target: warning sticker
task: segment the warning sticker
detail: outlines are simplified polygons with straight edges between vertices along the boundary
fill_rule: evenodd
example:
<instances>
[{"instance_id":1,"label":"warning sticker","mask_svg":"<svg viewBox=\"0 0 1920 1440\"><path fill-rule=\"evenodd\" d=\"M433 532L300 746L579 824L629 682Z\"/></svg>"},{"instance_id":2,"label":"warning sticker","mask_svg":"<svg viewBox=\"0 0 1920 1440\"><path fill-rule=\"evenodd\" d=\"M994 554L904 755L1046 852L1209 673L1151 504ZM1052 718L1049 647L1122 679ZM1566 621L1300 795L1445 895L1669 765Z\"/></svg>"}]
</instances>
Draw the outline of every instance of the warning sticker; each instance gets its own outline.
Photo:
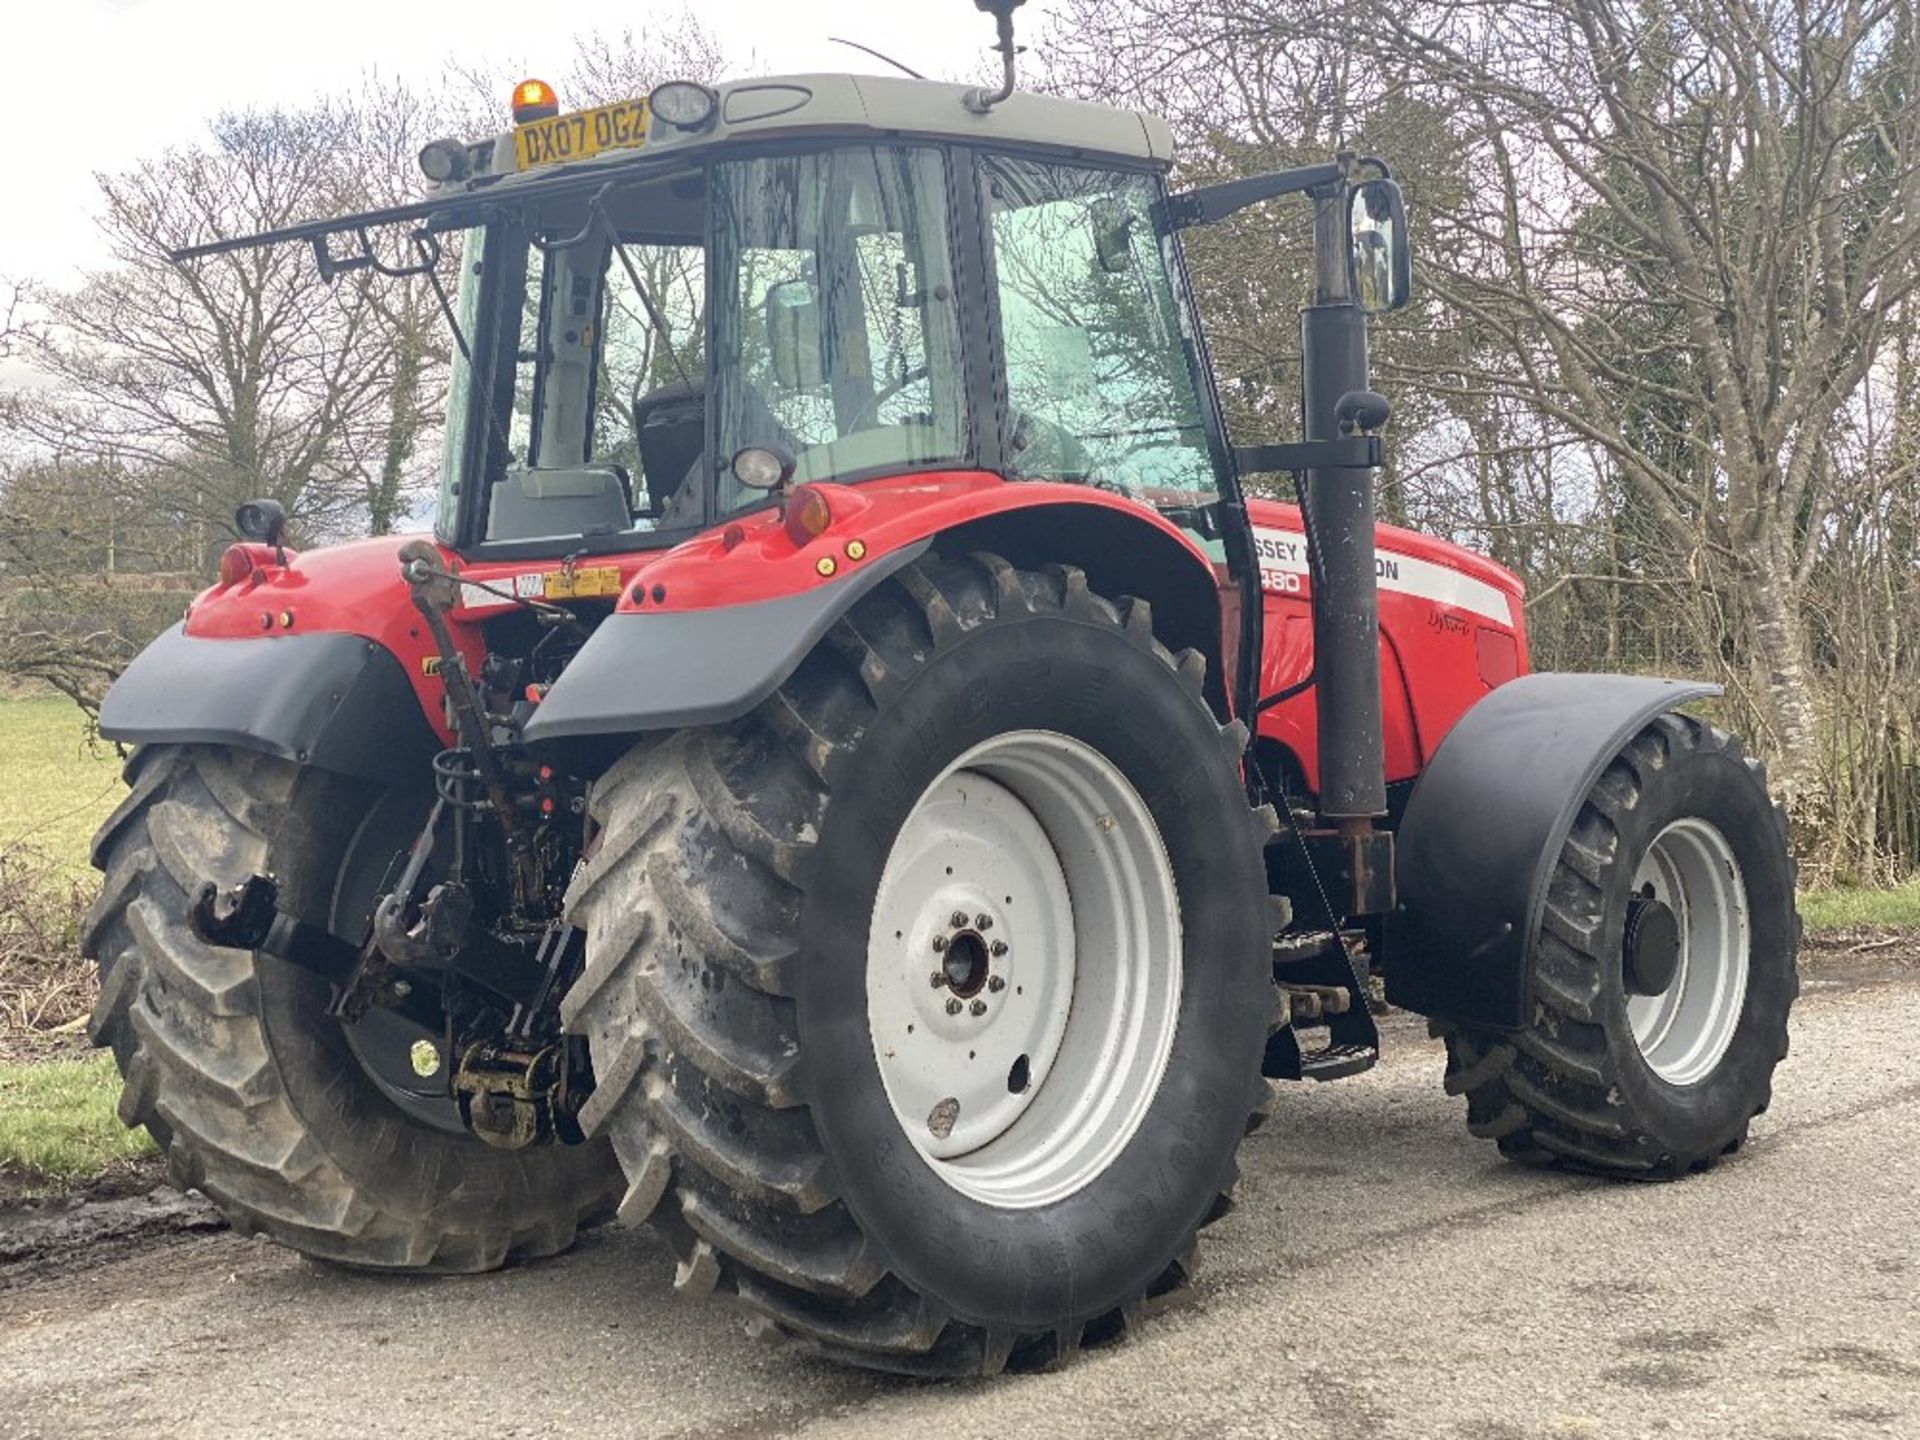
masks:
<instances>
[{"instance_id":1,"label":"warning sticker","mask_svg":"<svg viewBox=\"0 0 1920 1440\"><path fill-rule=\"evenodd\" d=\"M617 567L594 567L549 573L545 577L544 595L548 600L603 597L617 595L621 588L621 575Z\"/></svg>"}]
</instances>

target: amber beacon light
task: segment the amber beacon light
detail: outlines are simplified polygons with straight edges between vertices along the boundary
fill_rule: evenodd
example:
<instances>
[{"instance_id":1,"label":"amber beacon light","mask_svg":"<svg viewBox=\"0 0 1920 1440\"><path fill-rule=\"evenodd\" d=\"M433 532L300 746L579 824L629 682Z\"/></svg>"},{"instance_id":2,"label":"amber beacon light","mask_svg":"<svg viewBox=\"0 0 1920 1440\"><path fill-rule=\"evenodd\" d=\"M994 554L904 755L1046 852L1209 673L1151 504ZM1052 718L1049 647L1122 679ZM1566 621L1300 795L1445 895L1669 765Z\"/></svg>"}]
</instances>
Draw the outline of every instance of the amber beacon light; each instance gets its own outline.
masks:
<instances>
[{"instance_id":1,"label":"amber beacon light","mask_svg":"<svg viewBox=\"0 0 1920 1440\"><path fill-rule=\"evenodd\" d=\"M521 81L514 89L512 99L512 113L515 124L523 124L553 117L559 112L557 93L545 81L530 79Z\"/></svg>"}]
</instances>

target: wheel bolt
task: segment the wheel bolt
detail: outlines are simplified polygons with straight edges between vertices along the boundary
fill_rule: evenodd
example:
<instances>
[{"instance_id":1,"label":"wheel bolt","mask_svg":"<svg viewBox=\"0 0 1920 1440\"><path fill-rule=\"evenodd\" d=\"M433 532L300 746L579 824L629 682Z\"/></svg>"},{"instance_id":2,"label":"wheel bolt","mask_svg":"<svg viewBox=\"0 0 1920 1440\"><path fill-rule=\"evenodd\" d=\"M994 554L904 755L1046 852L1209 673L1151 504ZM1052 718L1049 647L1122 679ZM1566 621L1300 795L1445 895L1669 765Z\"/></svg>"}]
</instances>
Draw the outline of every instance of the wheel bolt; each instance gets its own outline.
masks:
<instances>
[{"instance_id":1,"label":"wheel bolt","mask_svg":"<svg viewBox=\"0 0 1920 1440\"><path fill-rule=\"evenodd\" d=\"M990 953L996 957L1005 955L1009 947L1004 941L996 940L990 945Z\"/></svg>"},{"instance_id":2,"label":"wheel bolt","mask_svg":"<svg viewBox=\"0 0 1920 1440\"><path fill-rule=\"evenodd\" d=\"M962 1002L957 998L950 998L946 1003L946 1010L949 1015L955 1015L959 1014L962 1008Z\"/></svg>"},{"instance_id":3,"label":"wheel bolt","mask_svg":"<svg viewBox=\"0 0 1920 1440\"><path fill-rule=\"evenodd\" d=\"M989 978L988 985L988 989L992 992L997 993L1004 990L1006 983L1005 978L997 975Z\"/></svg>"},{"instance_id":4,"label":"wheel bolt","mask_svg":"<svg viewBox=\"0 0 1920 1440\"><path fill-rule=\"evenodd\" d=\"M953 929L963 929L967 924L967 917L963 911L955 911L950 918L950 923Z\"/></svg>"},{"instance_id":5,"label":"wheel bolt","mask_svg":"<svg viewBox=\"0 0 1920 1440\"><path fill-rule=\"evenodd\" d=\"M971 1002L970 1013L976 1017L986 1014L987 1006L985 1001L977 998Z\"/></svg>"},{"instance_id":6,"label":"wheel bolt","mask_svg":"<svg viewBox=\"0 0 1920 1440\"><path fill-rule=\"evenodd\" d=\"M931 987L937 989L943 987L947 982L946 977L943 971L936 970L930 974L930 983Z\"/></svg>"},{"instance_id":7,"label":"wheel bolt","mask_svg":"<svg viewBox=\"0 0 1920 1440\"><path fill-rule=\"evenodd\" d=\"M944 952L948 947L948 940L946 936L942 935L935 935L932 939L932 947L935 952Z\"/></svg>"},{"instance_id":8,"label":"wheel bolt","mask_svg":"<svg viewBox=\"0 0 1920 1440\"><path fill-rule=\"evenodd\" d=\"M983 913L975 917L975 925L977 929L983 932L992 929L992 918L988 915Z\"/></svg>"}]
</instances>

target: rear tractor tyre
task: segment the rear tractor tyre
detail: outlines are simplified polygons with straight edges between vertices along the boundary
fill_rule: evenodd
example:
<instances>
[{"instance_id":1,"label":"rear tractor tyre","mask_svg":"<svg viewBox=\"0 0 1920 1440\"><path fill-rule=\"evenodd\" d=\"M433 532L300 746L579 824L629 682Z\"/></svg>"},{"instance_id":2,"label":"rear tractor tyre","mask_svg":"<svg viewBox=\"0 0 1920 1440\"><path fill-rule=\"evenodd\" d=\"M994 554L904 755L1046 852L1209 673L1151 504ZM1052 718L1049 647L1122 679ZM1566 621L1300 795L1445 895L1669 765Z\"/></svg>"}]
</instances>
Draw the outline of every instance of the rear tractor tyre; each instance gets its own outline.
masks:
<instances>
[{"instance_id":1,"label":"rear tractor tyre","mask_svg":"<svg viewBox=\"0 0 1920 1440\"><path fill-rule=\"evenodd\" d=\"M589 957L563 1013L590 1041L598 1082L582 1122L612 1136L630 1182L622 1218L652 1219L678 1254L678 1288L735 1295L757 1324L851 1364L921 1374L975 1374L1055 1362L1120 1330L1190 1275L1198 1229L1227 1210L1238 1144L1269 1092L1258 1071L1273 1015L1261 846L1273 816L1249 811L1238 768L1244 732L1220 726L1202 698L1203 657L1158 645L1146 604L1098 598L1075 569L1028 573L984 555L918 560L861 602L775 695L741 722L643 742L609 772L591 797L600 831L569 899Z\"/></svg>"},{"instance_id":2,"label":"rear tractor tyre","mask_svg":"<svg viewBox=\"0 0 1920 1440\"><path fill-rule=\"evenodd\" d=\"M1761 766L1743 757L1736 739L1690 716L1668 713L1647 724L1605 770L1582 804L1550 880L1542 926L1530 959L1531 1022L1516 1034L1439 1026L1448 1048L1447 1090L1467 1097L1469 1128L1517 1161L1637 1178L1675 1178L1708 1168L1743 1144L1751 1119L1769 1105L1772 1072L1788 1051L1787 1018L1799 988L1795 963L1800 931L1784 815L1769 799Z\"/></svg>"},{"instance_id":3,"label":"rear tractor tyre","mask_svg":"<svg viewBox=\"0 0 1920 1440\"><path fill-rule=\"evenodd\" d=\"M230 885L256 870L273 873L307 919L324 919L344 880L342 857L381 802L381 793L271 757L212 746L151 746L136 752L126 773L132 791L94 839L94 861L105 872L102 893L88 918L84 946L101 968L101 992L91 1024L94 1041L112 1049L125 1079L120 1116L154 1136L178 1184L203 1191L242 1233L260 1232L315 1258L361 1268L467 1273L564 1251L583 1224L611 1213L619 1176L605 1143L504 1152L409 1117L378 1089L351 1047L343 1026L325 1013L331 991L322 979L276 958L204 943L188 927L189 898L206 878Z\"/></svg>"}]
</instances>

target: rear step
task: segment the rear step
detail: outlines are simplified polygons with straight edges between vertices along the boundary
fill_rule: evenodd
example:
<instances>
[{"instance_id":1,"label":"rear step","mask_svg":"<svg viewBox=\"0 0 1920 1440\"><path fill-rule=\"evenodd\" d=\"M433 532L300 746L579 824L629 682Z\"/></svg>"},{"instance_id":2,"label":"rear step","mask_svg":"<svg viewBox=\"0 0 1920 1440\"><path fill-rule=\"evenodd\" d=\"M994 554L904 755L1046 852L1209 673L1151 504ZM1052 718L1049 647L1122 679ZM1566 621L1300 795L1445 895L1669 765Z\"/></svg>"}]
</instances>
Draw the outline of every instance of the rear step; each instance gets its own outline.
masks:
<instances>
[{"instance_id":1,"label":"rear step","mask_svg":"<svg viewBox=\"0 0 1920 1440\"><path fill-rule=\"evenodd\" d=\"M1330 1044L1322 1049L1306 1053L1299 1060L1300 1078L1318 1081L1331 1081L1355 1075L1372 1068L1378 1060L1378 1049L1374 1045L1352 1044Z\"/></svg>"},{"instance_id":2,"label":"rear step","mask_svg":"<svg viewBox=\"0 0 1920 1440\"><path fill-rule=\"evenodd\" d=\"M1365 935L1353 932L1338 938L1331 932L1279 935L1273 944L1275 984L1282 1004L1281 1026L1269 1039L1262 1070L1268 1078L1326 1081L1349 1077L1372 1068L1379 1058L1378 1036L1368 998L1359 977L1365 972ZM1308 1051L1299 1036L1302 1027L1326 1027L1326 1044Z\"/></svg>"}]
</instances>

